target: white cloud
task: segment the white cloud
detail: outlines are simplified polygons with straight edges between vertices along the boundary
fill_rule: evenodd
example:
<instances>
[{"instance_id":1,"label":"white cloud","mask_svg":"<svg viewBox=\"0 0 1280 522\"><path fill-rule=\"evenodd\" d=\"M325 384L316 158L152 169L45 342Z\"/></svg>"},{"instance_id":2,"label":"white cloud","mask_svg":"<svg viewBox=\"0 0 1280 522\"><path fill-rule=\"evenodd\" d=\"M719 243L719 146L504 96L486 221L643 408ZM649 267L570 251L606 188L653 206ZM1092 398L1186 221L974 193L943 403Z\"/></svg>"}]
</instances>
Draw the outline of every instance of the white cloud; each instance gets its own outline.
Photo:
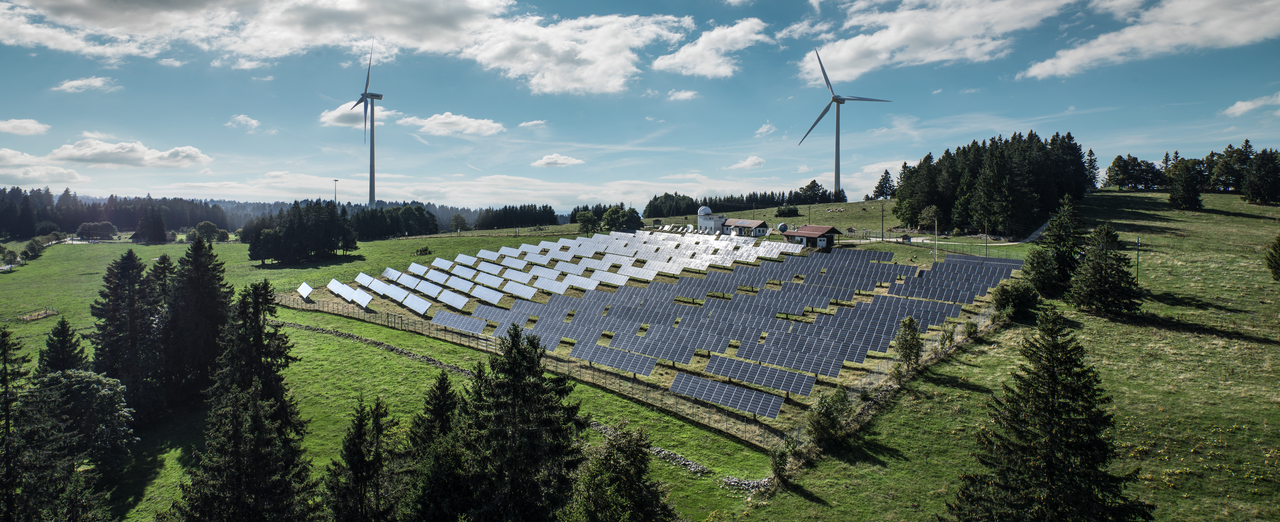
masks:
<instances>
[{"instance_id":1,"label":"white cloud","mask_svg":"<svg viewBox=\"0 0 1280 522\"><path fill-rule=\"evenodd\" d=\"M800 174L809 172L813 169L806 164L801 164L803 165L798 166L796 171L793 173Z\"/></svg>"},{"instance_id":2,"label":"white cloud","mask_svg":"<svg viewBox=\"0 0 1280 522\"><path fill-rule=\"evenodd\" d=\"M169 67L180 67L189 62L186 62L171 58L165 58L157 61L158 64Z\"/></svg>"},{"instance_id":3,"label":"white cloud","mask_svg":"<svg viewBox=\"0 0 1280 522\"><path fill-rule=\"evenodd\" d=\"M661 94L659 91L649 88L640 96L645 97L655 97Z\"/></svg>"},{"instance_id":4,"label":"white cloud","mask_svg":"<svg viewBox=\"0 0 1280 522\"><path fill-rule=\"evenodd\" d=\"M456 134L466 134L484 136L489 136L506 131L504 126L489 119L475 119L460 115L455 115L449 112L441 114L435 114L428 118L408 117L398 120L396 124L410 126L419 126L421 132L439 136L446 136Z\"/></svg>"},{"instance_id":5,"label":"white cloud","mask_svg":"<svg viewBox=\"0 0 1280 522\"><path fill-rule=\"evenodd\" d=\"M270 66L271 64L267 62L242 58L239 58L236 63L231 66L232 69L248 70L266 67Z\"/></svg>"},{"instance_id":6,"label":"white cloud","mask_svg":"<svg viewBox=\"0 0 1280 522\"><path fill-rule=\"evenodd\" d=\"M547 125L545 120L532 120L534 121L521 122L518 126L522 128L543 128Z\"/></svg>"},{"instance_id":7,"label":"white cloud","mask_svg":"<svg viewBox=\"0 0 1280 522\"><path fill-rule=\"evenodd\" d=\"M765 160L757 156L753 155L737 163L723 168L724 170L747 169L753 169L761 167L765 164Z\"/></svg>"},{"instance_id":8,"label":"white cloud","mask_svg":"<svg viewBox=\"0 0 1280 522\"><path fill-rule=\"evenodd\" d=\"M735 60L725 54L741 50L757 43L773 43L773 39L762 33L767 24L756 18L740 19L734 26L723 26L704 32L697 40L682 47L675 53L658 57L653 63L653 69L661 71L676 72L685 75L695 75L710 78L724 78L732 76L738 68Z\"/></svg>"},{"instance_id":9,"label":"white cloud","mask_svg":"<svg viewBox=\"0 0 1280 522\"><path fill-rule=\"evenodd\" d=\"M668 92L668 100L673 101L685 101L694 99L698 95L697 91L687 90L680 90L678 91L673 89Z\"/></svg>"},{"instance_id":10,"label":"white cloud","mask_svg":"<svg viewBox=\"0 0 1280 522\"><path fill-rule=\"evenodd\" d=\"M44 134L51 126L46 124L42 124L33 119L10 119L0 121L0 132L22 135L29 135Z\"/></svg>"},{"instance_id":11,"label":"white cloud","mask_svg":"<svg viewBox=\"0 0 1280 522\"><path fill-rule=\"evenodd\" d=\"M0 166L22 166L45 165L50 163L47 159L42 157L32 156L22 152L5 148L0 148Z\"/></svg>"},{"instance_id":12,"label":"white cloud","mask_svg":"<svg viewBox=\"0 0 1280 522\"><path fill-rule=\"evenodd\" d=\"M115 80L109 77L94 77L83 78L75 80L67 80L52 89L53 90L76 93L91 89L95 89L110 92L122 88L113 84Z\"/></svg>"},{"instance_id":13,"label":"white cloud","mask_svg":"<svg viewBox=\"0 0 1280 522\"><path fill-rule=\"evenodd\" d=\"M1110 14L1122 20L1128 17L1139 9L1146 0L1091 0L1088 7L1096 11Z\"/></svg>"},{"instance_id":14,"label":"white cloud","mask_svg":"<svg viewBox=\"0 0 1280 522\"><path fill-rule=\"evenodd\" d=\"M755 133L755 137L763 137L773 133L778 129L767 121L767 122L760 127Z\"/></svg>"},{"instance_id":15,"label":"white cloud","mask_svg":"<svg viewBox=\"0 0 1280 522\"><path fill-rule=\"evenodd\" d=\"M167 151L161 151L147 148L140 142L109 143L94 139L85 139L70 145L64 145L52 151L46 158L53 161L66 161L86 163L91 167L106 168L135 167L157 167L182 168L197 164L207 164L214 161L198 149L190 146L175 147Z\"/></svg>"},{"instance_id":16,"label":"white cloud","mask_svg":"<svg viewBox=\"0 0 1280 522\"><path fill-rule=\"evenodd\" d=\"M1010 34L1037 26L1046 18L1056 15L1073 2L1066 0L917 0L898 4L893 11L879 11L879 2L859 1L847 4L844 29L855 29L857 36L830 42L819 48L831 82L851 81L869 71L888 66L903 66L942 62L981 62L1003 57L1010 51ZM800 62L800 76L816 87L824 84L816 58L808 52Z\"/></svg>"},{"instance_id":17,"label":"white cloud","mask_svg":"<svg viewBox=\"0 0 1280 522\"><path fill-rule=\"evenodd\" d=\"M547 155L542 158L531 163L531 166L538 167L561 167L584 163L583 160L561 155L557 153L553 154Z\"/></svg>"},{"instance_id":18,"label":"white cloud","mask_svg":"<svg viewBox=\"0 0 1280 522\"><path fill-rule=\"evenodd\" d=\"M1237 117L1260 107L1271 105L1280 105L1280 92L1269 96L1265 96L1246 101L1238 101L1226 109L1222 111L1226 116Z\"/></svg>"},{"instance_id":19,"label":"white cloud","mask_svg":"<svg viewBox=\"0 0 1280 522\"><path fill-rule=\"evenodd\" d=\"M650 121L660 123L664 123L666 119L657 119L653 117L647 116L644 118L648 121Z\"/></svg>"},{"instance_id":20,"label":"white cloud","mask_svg":"<svg viewBox=\"0 0 1280 522\"><path fill-rule=\"evenodd\" d=\"M460 55L475 60L487 69L500 69L507 78L524 79L533 93L611 93L625 90L627 82L641 71L634 64L639 59L634 50L656 41L675 42L684 37L678 30L692 28L692 19L669 16L631 16L607 15L562 20L544 26L542 16L529 16L487 21L473 36L472 43L461 50Z\"/></svg>"},{"instance_id":21,"label":"white cloud","mask_svg":"<svg viewBox=\"0 0 1280 522\"><path fill-rule=\"evenodd\" d=\"M938 94L944 91L942 90L944 89L937 89L933 91L932 90L932 94Z\"/></svg>"},{"instance_id":22,"label":"white cloud","mask_svg":"<svg viewBox=\"0 0 1280 522\"><path fill-rule=\"evenodd\" d=\"M80 174L74 170L56 166L44 165L40 166L10 167L0 166L0 183L20 185L60 183L77 183L86 182L90 179Z\"/></svg>"},{"instance_id":23,"label":"white cloud","mask_svg":"<svg viewBox=\"0 0 1280 522\"><path fill-rule=\"evenodd\" d=\"M969 89L964 89L959 92L962 94L972 94L976 93L980 91L980 89L975 88L971 88Z\"/></svg>"},{"instance_id":24,"label":"white cloud","mask_svg":"<svg viewBox=\"0 0 1280 522\"><path fill-rule=\"evenodd\" d=\"M115 139L114 134L92 131L82 131L81 136L85 138L95 139L102 140L111 139Z\"/></svg>"},{"instance_id":25,"label":"white cloud","mask_svg":"<svg viewBox=\"0 0 1280 522\"><path fill-rule=\"evenodd\" d=\"M731 6L738 7L749 4L751 0L724 0L724 3Z\"/></svg>"},{"instance_id":26,"label":"white cloud","mask_svg":"<svg viewBox=\"0 0 1280 522\"><path fill-rule=\"evenodd\" d=\"M365 125L365 111L359 104L352 108L355 101L345 103L334 109L322 112L319 118L323 126L338 126L364 129ZM386 120L403 116L401 112L375 105L376 125L385 125Z\"/></svg>"},{"instance_id":27,"label":"white cloud","mask_svg":"<svg viewBox=\"0 0 1280 522\"><path fill-rule=\"evenodd\" d=\"M802 20L793 24L774 34L774 39L794 39L803 38L811 35L818 34L819 39L833 37L830 33L833 26L830 21L816 22L813 20Z\"/></svg>"},{"instance_id":28,"label":"white cloud","mask_svg":"<svg viewBox=\"0 0 1280 522\"><path fill-rule=\"evenodd\" d=\"M251 77L251 80L260 81L273 81L274 79L275 78L271 75L267 75L269 76L261 77Z\"/></svg>"},{"instance_id":29,"label":"white cloud","mask_svg":"<svg viewBox=\"0 0 1280 522\"><path fill-rule=\"evenodd\" d=\"M246 132L251 134L254 133L259 126L260 122L245 115L241 114L242 115L234 115L224 126L231 128L242 128L246 129Z\"/></svg>"},{"instance_id":30,"label":"white cloud","mask_svg":"<svg viewBox=\"0 0 1280 522\"><path fill-rule=\"evenodd\" d=\"M1058 51L1053 58L1034 64L1016 76L1040 79L1073 75L1091 68L1200 49L1223 49L1253 44L1280 36L1280 0L1248 0L1225 3L1197 0L1165 0L1138 14L1135 22L1118 31L1107 33L1072 48ZM1110 5L1128 5L1123 2L1111 2Z\"/></svg>"}]
</instances>

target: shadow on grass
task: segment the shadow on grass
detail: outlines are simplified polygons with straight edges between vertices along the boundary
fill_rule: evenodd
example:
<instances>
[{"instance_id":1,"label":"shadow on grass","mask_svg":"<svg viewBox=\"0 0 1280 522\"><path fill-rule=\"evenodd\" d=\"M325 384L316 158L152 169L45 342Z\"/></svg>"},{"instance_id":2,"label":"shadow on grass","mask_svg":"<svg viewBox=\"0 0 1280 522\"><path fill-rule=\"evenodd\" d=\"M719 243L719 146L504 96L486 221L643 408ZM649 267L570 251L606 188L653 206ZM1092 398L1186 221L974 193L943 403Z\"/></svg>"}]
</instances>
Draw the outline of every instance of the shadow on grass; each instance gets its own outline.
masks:
<instances>
[{"instance_id":1,"label":"shadow on grass","mask_svg":"<svg viewBox=\"0 0 1280 522\"><path fill-rule=\"evenodd\" d=\"M132 449L132 460L115 480L109 492L112 517L122 519L145 499L147 490L163 473L166 466L165 455L176 449L181 451L177 464L185 468L192 464L192 455L190 450L202 444L207 406L198 400L181 409L172 412L160 421L136 431L139 441Z\"/></svg>"},{"instance_id":2,"label":"shadow on grass","mask_svg":"<svg viewBox=\"0 0 1280 522\"><path fill-rule=\"evenodd\" d=\"M1197 297L1184 295L1179 295L1172 292L1163 292L1159 293L1150 293L1149 298L1157 302L1167 306L1197 309L1211 309L1234 313L1239 313L1246 312L1246 310L1220 305Z\"/></svg>"},{"instance_id":3,"label":"shadow on grass","mask_svg":"<svg viewBox=\"0 0 1280 522\"><path fill-rule=\"evenodd\" d=\"M1279 340L1221 328L1148 313L1130 316L1115 316L1110 318L1115 322L1139 327L1150 327L1183 333L1195 333L1230 339L1242 340L1265 345L1280 346Z\"/></svg>"},{"instance_id":4,"label":"shadow on grass","mask_svg":"<svg viewBox=\"0 0 1280 522\"><path fill-rule=\"evenodd\" d=\"M936 386L949 388L987 395L989 395L993 392L992 388L986 386L963 380L955 376L939 373L931 367L916 377L922 381Z\"/></svg>"},{"instance_id":5,"label":"shadow on grass","mask_svg":"<svg viewBox=\"0 0 1280 522\"><path fill-rule=\"evenodd\" d=\"M1228 217L1243 218L1251 219L1268 220L1274 219L1274 217L1255 214L1208 208L1204 208L1198 211L1202 213Z\"/></svg>"},{"instance_id":6,"label":"shadow on grass","mask_svg":"<svg viewBox=\"0 0 1280 522\"><path fill-rule=\"evenodd\" d=\"M864 464L884 467L888 466L890 460L904 462L909 460L904 453L897 449L887 445L877 439L878 433L873 431L863 434L862 432L824 450L825 455L838 460L852 466L860 464Z\"/></svg>"},{"instance_id":7,"label":"shadow on grass","mask_svg":"<svg viewBox=\"0 0 1280 522\"><path fill-rule=\"evenodd\" d=\"M1119 193L1110 193L1104 198L1090 204L1090 214L1098 221L1133 221L1156 222L1168 222L1173 221L1168 217L1156 213L1169 211L1170 207L1166 200ZM1090 201L1086 198L1086 202Z\"/></svg>"},{"instance_id":8,"label":"shadow on grass","mask_svg":"<svg viewBox=\"0 0 1280 522\"><path fill-rule=\"evenodd\" d=\"M348 254L344 255L339 255L332 258L296 264L271 263L252 265L252 268L266 270L295 269L314 269L346 264L354 262L362 262L366 260L365 256L361 254Z\"/></svg>"},{"instance_id":9,"label":"shadow on grass","mask_svg":"<svg viewBox=\"0 0 1280 522\"><path fill-rule=\"evenodd\" d=\"M825 507L829 507L830 503L797 483L790 483L785 487L785 492L793 494L801 498L810 503L820 505Z\"/></svg>"}]
</instances>

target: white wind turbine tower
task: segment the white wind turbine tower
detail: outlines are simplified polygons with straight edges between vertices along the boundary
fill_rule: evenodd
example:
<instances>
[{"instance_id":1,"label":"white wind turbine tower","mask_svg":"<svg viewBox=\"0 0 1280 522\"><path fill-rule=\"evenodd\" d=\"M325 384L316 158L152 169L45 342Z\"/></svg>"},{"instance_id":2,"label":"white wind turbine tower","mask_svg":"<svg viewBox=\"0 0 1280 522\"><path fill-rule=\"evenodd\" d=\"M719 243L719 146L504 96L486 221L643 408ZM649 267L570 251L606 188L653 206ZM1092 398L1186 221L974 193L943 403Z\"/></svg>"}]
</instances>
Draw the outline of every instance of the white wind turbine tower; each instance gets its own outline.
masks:
<instances>
[{"instance_id":1,"label":"white wind turbine tower","mask_svg":"<svg viewBox=\"0 0 1280 522\"><path fill-rule=\"evenodd\" d=\"M802 143L813 129L829 111L832 104L836 105L834 183L833 193L840 191L840 107L847 101L889 102L889 100L884 100L853 96L845 96L835 95L835 94L816 48L815 51L825 83L831 95L831 100L820 114L798 145Z\"/></svg>"},{"instance_id":2,"label":"white wind turbine tower","mask_svg":"<svg viewBox=\"0 0 1280 522\"><path fill-rule=\"evenodd\" d=\"M375 193L375 132L376 126L374 101L383 99L383 95L369 92L373 51L372 44L364 91L360 95L360 99L348 110L352 110L358 105L364 104L364 114L365 128L368 134L368 141L370 148L369 173L369 197L368 208L373 209L376 202Z\"/></svg>"}]
</instances>

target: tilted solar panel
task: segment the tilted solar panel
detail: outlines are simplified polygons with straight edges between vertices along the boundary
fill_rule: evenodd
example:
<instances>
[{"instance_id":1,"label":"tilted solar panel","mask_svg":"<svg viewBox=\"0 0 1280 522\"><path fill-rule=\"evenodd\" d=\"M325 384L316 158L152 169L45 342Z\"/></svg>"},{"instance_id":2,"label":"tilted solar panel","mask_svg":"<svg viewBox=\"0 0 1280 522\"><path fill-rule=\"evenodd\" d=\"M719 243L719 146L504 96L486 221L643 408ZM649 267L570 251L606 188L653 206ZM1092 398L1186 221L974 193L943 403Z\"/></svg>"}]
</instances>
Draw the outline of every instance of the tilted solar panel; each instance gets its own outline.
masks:
<instances>
[{"instance_id":1,"label":"tilted solar panel","mask_svg":"<svg viewBox=\"0 0 1280 522\"><path fill-rule=\"evenodd\" d=\"M670 388L672 392L727 407L771 418L776 418L783 403L783 398L778 396L705 379L678 372Z\"/></svg>"},{"instance_id":2,"label":"tilted solar panel","mask_svg":"<svg viewBox=\"0 0 1280 522\"><path fill-rule=\"evenodd\" d=\"M438 284L443 284L451 277L448 272L443 272L438 270L431 270L425 274L427 279Z\"/></svg>"},{"instance_id":3,"label":"tilted solar panel","mask_svg":"<svg viewBox=\"0 0 1280 522\"><path fill-rule=\"evenodd\" d=\"M482 249L477 253L476 257L487 260L496 261L500 257L498 253Z\"/></svg>"},{"instance_id":4,"label":"tilted solar panel","mask_svg":"<svg viewBox=\"0 0 1280 522\"><path fill-rule=\"evenodd\" d=\"M431 265L442 270L447 270L451 269L454 263L452 261L442 258L438 257L432 261Z\"/></svg>"},{"instance_id":5,"label":"tilted solar panel","mask_svg":"<svg viewBox=\"0 0 1280 522\"><path fill-rule=\"evenodd\" d=\"M468 298L448 290L442 290L437 298L438 300L455 309L460 310L464 309L468 301Z\"/></svg>"},{"instance_id":6,"label":"tilted solar panel","mask_svg":"<svg viewBox=\"0 0 1280 522\"><path fill-rule=\"evenodd\" d=\"M455 262L467 266L474 266L478 260L476 257L471 256L463 254L459 254L459 255L455 257Z\"/></svg>"},{"instance_id":7,"label":"tilted solar panel","mask_svg":"<svg viewBox=\"0 0 1280 522\"><path fill-rule=\"evenodd\" d=\"M313 290L307 283L303 282L297 290L300 295L305 299L307 299Z\"/></svg>"},{"instance_id":8,"label":"tilted solar panel","mask_svg":"<svg viewBox=\"0 0 1280 522\"><path fill-rule=\"evenodd\" d=\"M421 275L425 273L428 269L428 268L415 262L413 262L409 265L408 270L409 272L417 275Z\"/></svg>"},{"instance_id":9,"label":"tilted solar panel","mask_svg":"<svg viewBox=\"0 0 1280 522\"><path fill-rule=\"evenodd\" d=\"M362 272L361 272L355 278L356 282L362 286L369 287L374 280L374 278Z\"/></svg>"},{"instance_id":10,"label":"tilted solar panel","mask_svg":"<svg viewBox=\"0 0 1280 522\"><path fill-rule=\"evenodd\" d=\"M423 299L415 295L409 295L403 302L405 305L420 315L425 315L430 305L430 303Z\"/></svg>"},{"instance_id":11,"label":"tilted solar panel","mask_svg":"<svg viewBox=\"0 0 1280 522\"><path fill-rule=\"evenodd\" d=\"M455 275L468 280L473 279L478 272L474 269L462 266L455 266L452 272Z\"/></svg>"},{"instance_id":12,"label":"tilted solar panel","mask_svg":"<svg viewBox=\"0 0 1280 522\"><path fill-rule=\"evenodd\" d=\"M741 361L719 356L712 356L708 362L705 372L747 382L758 385L805 396L809 395L816 380L813 375L796 373Z\"/></svg>"},{"instance_id":13,"label":"tilted solar panel","mask_svg":"<svg viewBox=\"0 0 1280 522\"><path fill-rule=\"evenodd\" d=\"M512 294L527 300L532 300L536 293L535 289L514 281L509 281L501 288L506 292Z\"/></svg>"},{"instance_id":14,"label":"tilted solar panel","mask_svg":"<svg viewBox=\"0 0 1280 522\"><path fill-rule=\"evenodd\" d=\"M470 294L480 299L494 304L498 304L504 294L495 290L482 286L477 285L471 289Z\"/></svg>"},{"instance_id":15,"label":"tilted solar panel","mask_svg":"<svg viewBox=\"0 0 1280 522\"><path fill-rule=\"evenodd\" d=\"M390 267L386 267L382 273L382 276L390 280L395 280L399 278L402 273Z\"/></svg>"},{"instance_id":16,"label":"tilted solar panel","mask_svg":"<svg viewBox=\"0 0 1280 522\"><path fill-rule=\"evenodd\" d=\"M372 298L369 294L357 289L352 292L351 296L351 300L359 304L363 307L367 307Z\"/></svg>"}]
</instances>

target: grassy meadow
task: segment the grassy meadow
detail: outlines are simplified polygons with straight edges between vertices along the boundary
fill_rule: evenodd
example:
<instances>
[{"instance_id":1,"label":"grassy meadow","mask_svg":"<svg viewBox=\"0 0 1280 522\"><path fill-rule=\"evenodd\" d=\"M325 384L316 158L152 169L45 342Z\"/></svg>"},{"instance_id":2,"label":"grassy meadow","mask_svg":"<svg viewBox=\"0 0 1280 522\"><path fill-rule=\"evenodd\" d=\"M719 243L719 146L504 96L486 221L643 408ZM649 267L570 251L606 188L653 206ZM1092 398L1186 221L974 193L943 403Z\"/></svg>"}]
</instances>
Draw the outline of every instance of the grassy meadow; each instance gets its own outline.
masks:
<instances>
[{"instance_id":1,"label":"grassy meadow","mask_svg":"<svg viewBox=\"0 0 1280 522\"><path fill-rule=\"evenodd\" d=\"M1117 427L1112 434L1122 450L1116 471L1139 470L1129 492L1157 505L1157 520L1274 520L1280 517L1280 432L1280 393L1276 385L1280 288L1262 266L1262 247L1280 232L1280 208L1245 205L1234 195L1206 195L1204 212L1170 211L1165 194L1100 191L1078 205L1086 221L1110 220L1130 247L1141 237L1141 283L1149 293L1141 315L1122 319L1095 318L1053 301L1075 323L1110 396ZM944 511L963 473L976 471L974 433L987 420L984 405L1021 362L1015 345L1034 328L1014 324L968 346L912 381L870 425L843 447L831 450L794 476L795 487L773 495L748 498L719 487L722 475L756 479L769 475L768 457L747 445L590 385L578 384L574 397L592 417L607 424L626 420L651 432L653 443L711 468L716 473L700 478L658 460L651 465L657 478L672 485L672 500L684 516L698 521L717 511L720 519L795 520L926 520ZM382 396L402 421L421 406L422 392L439 370L364 344L304 330L288 329L301 359L285 373L312 431L304 442L319 472L336 454L355 398ZM96 298L106 265L132 247L144 260L184 254L185 245L143 246L104 244L54 246L31 264L0 275L0 316L33 356L57 318L23 322L18 317L49 306L81 329L92 327L88 305ZM360 270L375 276L385 266L403 267L411 260L426 265L433 258L576 235L576 225L560 225L531 237L509 230L362 243L359 251L329 262L287 267L248 262L245 245L219 244L214 248L226 265L227 281L237 287L268 277L280 291L290 291L303 281L320 288L331 278L350 282ZM192 446L200 445L204 410L194 404L154 426L141 427L132 465L112 494L114 513L130 520L150 520L174 497ZM282 309L280 319L379 340L456 365L470 367L487 357L474 350L342 317ZM779 221L880 230L880 201L801 207L801 218L774 218L772 209L756 210L756 217L774 225ZM895 252L895 261L926 265L933 260L930 248L886 243L858 247ZM997 247L1017 258L1027 247ZM752 211L727 212L729 217L751 217ZM425 244L434 255L413 256ZM683 216L662 221L683 225ZM886 211L886 228L897 223Z\"/></svg>"}]
</instances>

